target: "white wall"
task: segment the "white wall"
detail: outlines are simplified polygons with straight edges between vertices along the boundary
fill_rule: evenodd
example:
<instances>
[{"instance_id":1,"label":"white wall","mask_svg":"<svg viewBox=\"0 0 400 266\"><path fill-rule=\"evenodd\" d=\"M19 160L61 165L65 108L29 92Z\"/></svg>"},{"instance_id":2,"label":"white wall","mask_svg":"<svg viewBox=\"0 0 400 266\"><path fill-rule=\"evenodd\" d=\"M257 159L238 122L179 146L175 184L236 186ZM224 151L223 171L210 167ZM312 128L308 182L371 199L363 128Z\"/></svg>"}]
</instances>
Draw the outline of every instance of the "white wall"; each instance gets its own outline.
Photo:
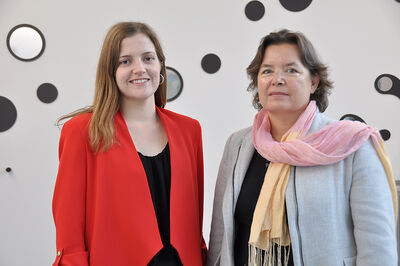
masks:
<instances>
[{"instance_id":1,"label":"white wall","mask_svg":"<svg viewBox=\"0 0 400 266\"><path fill-rule=\"evenodd\" d=\"M254 55L261 37L273 30L284 27L304 32L313 43L323 59L330 67L331 78L336 82L326 114L337 119L348 113L356 114L378 129L388 129L393 136L385 143L392 162L396 178L400 179L400 125L398 115L400 111L400 99L394 96L379 94L374 88L374 81L379 74L388 73L400 77L400 33L400 4L394 0L356 0L314 1L306 10L296 13L285 10L277 0L262 0L266 8L266 14L260 21L254 22L247 19L244 14L244 8L248 1L240 0L217 0L188 1L170 0L157 1L121 0L108 1L0 0L0 95L9 98L17 108L18 116L16 123L11 129L0 134L0 265L49 265L55 257L55 232L51 210L51 202L57 169L57 150L60 131L53 123L61 115L90 104L92 100L96 65L102 41L109 27L116 22L127 20L142 21L151 25L159 35L167 57L167 65L177 68L184 80L184 90L180 97L167 105L168 109L191 116L199 120L203 129L205 173L204 237L208 240L215 180L225 141L231 133L241 128L251 125L255 112L251 106L251 97L246 91L248 83L245 69ZM38 60L29 63L16 60L6 49L6 36L11 28L22 23L28 23L40 28L46 39L46 50ZM48 81L58 88L59 95L56 101L50 104L41 103L36 96L37 86ZM207 74L201 69L200 62L203 56L211 52L217 54L222 60L222 68L216 74ZM14 170L9 174L3 170L8 166Z\"/></svg>"}]
</instances>

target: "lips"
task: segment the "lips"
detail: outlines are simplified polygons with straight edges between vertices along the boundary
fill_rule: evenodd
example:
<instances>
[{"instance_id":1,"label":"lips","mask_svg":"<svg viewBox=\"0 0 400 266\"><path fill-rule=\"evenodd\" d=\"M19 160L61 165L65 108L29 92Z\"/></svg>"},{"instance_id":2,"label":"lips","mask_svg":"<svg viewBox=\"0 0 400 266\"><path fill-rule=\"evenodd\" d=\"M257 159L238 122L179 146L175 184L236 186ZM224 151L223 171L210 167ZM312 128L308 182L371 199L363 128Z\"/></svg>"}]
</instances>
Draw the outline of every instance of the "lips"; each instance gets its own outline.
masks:
<instances>
[{"instance_id":1,"label":"lips","mask_svg":"<svg viewBox=\"0 0 400 266\"><path fill-rule=\"evenodd\" d=\"M284 92L271 92L267 95L270 96L288 96L288 94Z\"/></svg>"},{"instance_id":2,"label":"lips","mask_svg":"<svg viewBox=\"0 0 400 266\"><path fill-rule=\"evenodd\" d=\"M149 78L141 78L139 79L135 79L129 80L129 84L130 83L138 85L143 84L150 80Z\"/></svg>"}]
</instances>

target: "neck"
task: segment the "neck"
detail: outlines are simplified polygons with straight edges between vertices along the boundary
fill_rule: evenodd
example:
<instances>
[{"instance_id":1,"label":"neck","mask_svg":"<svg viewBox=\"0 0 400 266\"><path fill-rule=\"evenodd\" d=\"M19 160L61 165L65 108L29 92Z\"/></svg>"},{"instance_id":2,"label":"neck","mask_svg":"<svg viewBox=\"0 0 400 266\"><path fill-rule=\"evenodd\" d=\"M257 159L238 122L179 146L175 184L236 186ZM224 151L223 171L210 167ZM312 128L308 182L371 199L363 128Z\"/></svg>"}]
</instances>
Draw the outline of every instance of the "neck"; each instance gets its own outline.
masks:
<instances>
[{"instance_id":1,"label":"neck","mask_svg":"<svg viewBox=\"0 0 400 266\"><path fill-rule=\"evenodd\" d=\"M134 123L143 123L152 122L157 120L157 114L155 106L154 99L152 100L137 102L139 101L131 101L124 99L123 99L121 103L121 110L125 120L128 125Z\"/></svg>"},{"instance_id":2,"label":"neck","mask_svg":"<svg viewBox=\"0 0 400 266\"><path fill-rule=\"evenodd\" d=\"M269 113L269 117L271 126L271 134L274 139L279 142L280 142L282 137L295 123L303 111L303 109L301 112L297 113L279 113L277 114L273 113Z\"/></svg>"}]
</instances>

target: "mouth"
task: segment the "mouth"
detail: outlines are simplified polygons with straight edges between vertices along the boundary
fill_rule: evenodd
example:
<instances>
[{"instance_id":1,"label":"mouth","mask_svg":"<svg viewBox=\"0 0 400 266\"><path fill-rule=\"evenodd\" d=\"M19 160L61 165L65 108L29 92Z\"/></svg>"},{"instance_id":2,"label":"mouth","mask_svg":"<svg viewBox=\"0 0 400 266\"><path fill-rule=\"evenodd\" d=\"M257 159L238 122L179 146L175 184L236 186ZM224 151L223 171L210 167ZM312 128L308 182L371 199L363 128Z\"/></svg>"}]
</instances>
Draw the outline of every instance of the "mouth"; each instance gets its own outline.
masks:
<instances>
[{"instance_id":1,"label":"mouth","mask_svg":"<svg viewBox=\"0 0 400 266\"><path fill-rule=\"evenodd\" d=\"M140 79L135 79L129 80L129 83L137 85L142 85L151 80L148 78L142 78Z\"/></svg>"},{"instance_id":2,"label":"mouth","mask_svg":"<svg viewBox=\"0 0 400 266\"><path fill-rule=\"evenodd\" d=\"M271 92L267 95L270 96L288 96L288 94L283 92Z\"/></svg>"}]
</instances>

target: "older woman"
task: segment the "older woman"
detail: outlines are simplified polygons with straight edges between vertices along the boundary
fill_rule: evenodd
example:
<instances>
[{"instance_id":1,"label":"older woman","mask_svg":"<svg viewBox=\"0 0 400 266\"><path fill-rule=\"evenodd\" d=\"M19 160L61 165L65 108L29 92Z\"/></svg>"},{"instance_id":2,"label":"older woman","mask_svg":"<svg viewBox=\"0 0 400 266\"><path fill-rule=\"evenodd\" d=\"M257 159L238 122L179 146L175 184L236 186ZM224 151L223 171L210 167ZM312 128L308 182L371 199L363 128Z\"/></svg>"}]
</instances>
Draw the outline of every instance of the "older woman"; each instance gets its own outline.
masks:
<instances>
[{"instance_id":1,"label":"older woman","mask_svg":"<svg viewBox=\"0 0 400 266\"><path fill-rule=\"evenodd\" d=\"M57 257L53 266L83 266L180 265L203 265L206 249L202 237L203 193L203 167L201 129L197 120L166 110L166 67L164 54L155 32L145 24L137 22L123 22L115 25L109 30L104 41L97 70L94 105L60 119L73 117L64 125L61 133L59 154L60 160L53 201L53 211L57 237Z\"/></svg>"},{"instance_id":2,"label":"older woman","mask_svg":"<svg viewBox=\"0 0 400 266\"><path fill-rule=\"evenodd\" d=\"M395 226L397 203L393 176L390 164L385 154L382 141L376 130L362 123L349 121L335 121L322 115L328 104L327 96L333 86L327 77L327 69L320 61L311 43L303 34L281 29L264 37L253 60L247 69L251 82L248 89L255 92L253 104L259 111L255 118L253 126L234 133L228 139L220 166L216 186L208 258L208 265L294 265L298 266L375 265L397 265Z\"/></svg>"}]
</instances>

